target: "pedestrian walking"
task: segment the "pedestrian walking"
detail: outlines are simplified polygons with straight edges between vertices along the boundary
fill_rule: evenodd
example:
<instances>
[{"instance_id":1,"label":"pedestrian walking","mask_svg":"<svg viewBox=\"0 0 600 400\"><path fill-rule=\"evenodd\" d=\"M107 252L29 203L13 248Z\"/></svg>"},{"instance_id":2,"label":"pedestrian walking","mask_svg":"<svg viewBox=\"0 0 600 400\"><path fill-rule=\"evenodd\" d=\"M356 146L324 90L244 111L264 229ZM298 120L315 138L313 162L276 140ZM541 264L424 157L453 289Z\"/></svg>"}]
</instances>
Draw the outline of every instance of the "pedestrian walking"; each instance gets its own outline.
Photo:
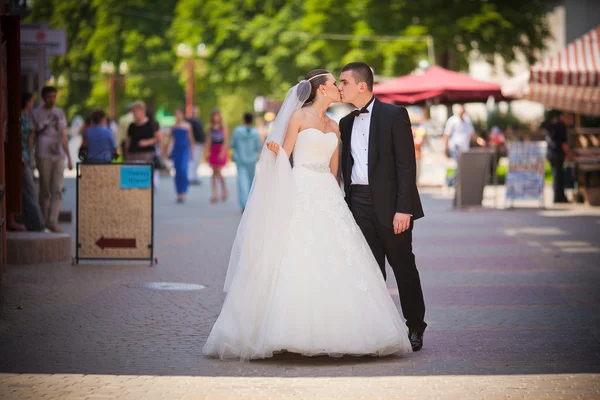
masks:
<instances>
[{"instance_id":1,"label":"pedestrian walking","mask_svg":"<svg viewBox=\"0 0 600 400\"><path fill-rule=\"evenodd\" d=\"M413 123L412 128L411 126L412 131L415 150L416 166L416 177L418 183L419 178L422 168L422 150L425 144L428 143L427 132L425 125L421 122L417 123Z\"/></svg>"},{"instance_id":2,"label":"pedestrian walking","mask_svg":"<svg viewBox=\"0 0 600 400\"><path fill-rule=\"evenodd\" d=\"M552 168L554 203L567 203L568 201L564 191L565 185L565 171L564 166L565 158L574 159L575 157L568 145L567 140L567 129L566 125L561 119L561 111L551 111L547 119L542 124L542 128L545 134L545 138L547 143L547 158L550 163Z\"/></svg>"},{"instance_id":3,"label":"pedestrian walking","mask_svg":"<svg viewBox=\"0 0 600 400\"><path fill-rule=\"evenodd\" d=\"M192 128L194 139L194 145L191 149L191 153L194 157L190 157L188 176L190 184L197 185L201 184L198 173L199 165L203 158L205 138L204 128L199 116L199 108L195 106L192 112L192 117L187 119Z\"/></svg>"},{"instance_id":4,"label":"pedestrian walking","mask_svg":"<svg viewBox=\"0 0 600 400\"><path fill-rule=\"evenodd\" d=\"M130 124L127 133L127 137L125 147L125 161L140 161L150 163L156 166L158 158L157 152L157 148L162 139L162 135L159 125L146 114L146 104L142 101L137 101L132 104L132 110L134 117L134 122ZM156 169L153 177L155 190L157 189L159 178L158 172Z\"/></svg>"},{"instance_id":5,"label":"pedestrian walking","mask_svg":"<svg viewBox=\"0 0 600 400\"><path fill-rule=\"evenodd\" d=\"M97 162L111 162L116 151L117 147L113 132L107 126L107 118L106 113L102 110L96 110L90 115L91 124L84 133L84 143L87 147L87 160Z\"/></svg>"},{"instance_id":6,"label":"pedestrian walking","mask_svg":"<svg viewBox=\"0 0 600 400\"><path fill-rule=\"evenodd\" d=\"M462 105L458 105L454 115L449 118L444 129L444 142L447 156L453 158L456 162L456 168L453 174L447 179L447 186L454 186L458 170L459 160L461 153L469 150L472 139L476 141L479 146L485 146L485 141L476 135L471 119L465 114L465 110Z\"/></svg>"},{"instance_id":7,"label":"pedestrian walking","mask_svg":"<svg viewBox=\"0 0 600 400\"><path fill-rule=\"evenodd\" d=\"M141 101L136 101L132 106L132 111L134 115L134 122L130 124L127 132L126 147L126 161L139 161L152 162L156 154L156 150L155 145L159 144L162 137L161 133L156 123L147 117L145 103Z\"/></svg>"},{"instance_id":8,"label":"pedestrian walking","mask_svg":"<svg viewBox=\"0 0 600 400\"><path fill-rule=\"evenodd\" d=\"M33 170L31 155L35 137L30 122L30 114L33 108L34 101L32 93L22 93L21 123L22 143L22 200L23 204L22 213L22 220L27 231L43 231L45 227L45 221L39 204Z\"/></svg>"},{"instance_id":9,"label":"pedestrian walking","mask_svg":"<svg viewBox=\"0 0 600 400\"><path fill-rule=\"evenodd\" d=\"M226 201L228 196L226 185L222 172L222 167L226 166L229 146L229 132L227 127L224 123L220 112L217 108L211 111L209 129L209 133L206 144L207 147L208 161L213 171L211 186L212 189L211 202L215 203L219 200L218 191L218 187L220 183L222 193L221 197L222 201Z\"/></svg>"},{"instance_id":10,"label":"pedestrian walking","mask_svg":"<svg viewBox=\"0 0 600 400\"><path fill-rule=\"evenodd\" d=\"M72 160L69 152L67 130L67 121L63 110L56 107L57 89L51 86L47 86L42 89L41 93L44 105L33 111L31 115L32 126L35 133L35 155L39 176L40 191L39 196L39 202L45 221L46 227L53 232L63 232L58 225L58 219L62 202L62 192L64 180L65 158L66 156L69 170L73 168Z\"/></svg>"},{"instance_id":11,"label":"pedestrian walking","mask_svg":"<svg viewBox=\"0 0 600 400\"><path fill-rule=\"evenodd\" d=\"M176 123L171 129L171 135L169 136L168 151L173 162L175 170L175 185L177 196L177 202L180 203L184 202L188 189L188 179L189 161L194 158L193 150L195 145L195 141L191 124L184 119L184 111L180 109L175 110Z\"/></svg>"},{"instance_id":12,"label":"pedestrian walking","mask_svg":"<svg viewBox=\"0 0 600 400\"><path fill-rule=\"evenodd\" d=\"M236 127L233 132L230 143L230 146L233 151L232 158L237 167L237 178L239 203L243 213L244 211L252 183L254 178L255 170L261 148L261 141L260 136L257 130L253 125L253 115L249 112L244 114L243 119L243 124Z\"/></svg>"}]
</instances>

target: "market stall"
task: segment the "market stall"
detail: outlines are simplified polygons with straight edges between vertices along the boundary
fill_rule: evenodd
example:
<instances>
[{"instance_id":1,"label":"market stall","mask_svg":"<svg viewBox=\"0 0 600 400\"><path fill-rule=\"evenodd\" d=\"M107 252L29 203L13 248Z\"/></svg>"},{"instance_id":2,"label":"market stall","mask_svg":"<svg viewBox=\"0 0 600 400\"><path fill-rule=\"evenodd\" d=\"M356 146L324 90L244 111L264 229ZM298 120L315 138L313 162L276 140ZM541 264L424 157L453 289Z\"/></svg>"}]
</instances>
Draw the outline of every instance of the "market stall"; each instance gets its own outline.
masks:
<instances>
[{"instance_id":1,"label":"market stall","mask_svg":"<svg viewBox=\"0 0 600 400\"><path fill-rule=\"evenodd\" d=\"M533 65L530 70L516 77L501 88L504 95L536 101L549 108L574 113L574 126L569 131L569 143L577 156L575 163L577 182L586 201L593 205L600 205L600 127L582 128L580 122L582 115L593 116L600 116L600 25L574 41L560 51Z\"/></svg>"}]
</instances>

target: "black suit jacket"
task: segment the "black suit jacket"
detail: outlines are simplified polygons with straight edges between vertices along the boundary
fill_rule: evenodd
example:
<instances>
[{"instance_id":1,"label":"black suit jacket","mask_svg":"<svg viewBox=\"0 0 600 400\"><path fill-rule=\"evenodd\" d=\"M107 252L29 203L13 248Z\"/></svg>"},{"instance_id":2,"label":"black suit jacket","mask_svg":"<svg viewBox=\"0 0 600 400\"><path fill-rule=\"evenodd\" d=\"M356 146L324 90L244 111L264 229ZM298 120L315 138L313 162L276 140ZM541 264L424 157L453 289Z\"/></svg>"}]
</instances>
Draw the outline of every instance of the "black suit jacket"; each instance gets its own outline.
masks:
<instances>
[{"instance_id":1,"label":"black suit jacket","mask_svg":"<svg viewBox=\"0 0 600 400\"><path fill-rule=\"evenodd\" d=\"M368 173L373 205L377 216L380 223L388 227L393 227L393 217L396 212L407 214L412 214L414 220L424 216L422 206L416 184L416 164L414 144L410 121L406 108L381 102L375 98L373 107L370 126L368 156ZM354 116L350 114L340 120L339 124L341 133L342 149L341 167L347 201L350 206L350 179L354 161L351 155L351 139Z\"/></svg>"}]
</instances>

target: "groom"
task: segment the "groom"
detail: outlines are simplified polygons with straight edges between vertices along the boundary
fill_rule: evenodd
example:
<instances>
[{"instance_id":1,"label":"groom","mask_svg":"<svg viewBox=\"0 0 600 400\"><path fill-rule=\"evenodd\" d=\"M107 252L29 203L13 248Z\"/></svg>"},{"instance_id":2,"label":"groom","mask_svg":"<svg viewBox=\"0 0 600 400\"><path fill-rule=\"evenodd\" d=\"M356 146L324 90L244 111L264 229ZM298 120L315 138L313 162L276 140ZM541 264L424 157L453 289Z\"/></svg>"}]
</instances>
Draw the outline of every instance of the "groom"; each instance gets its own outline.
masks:
<instances>
[{"instance_id":1,"label":"groom","mask_svg":"<svg viewBox=\"0 0 600 400\"><path fill-rule=\"evenodd\" d=\"M419 275L412 250L412 232L414 220L424 216L416 184L416 167L414 146L410 120L406 108L380 102L373 95L373 74L371 68L364 62L354 62L343 66L339 88L343 102L352 104L357 108L339 122L342 144L341 168L347 202L380 267L385 280L385 261L386 257L393 270L397 282L402 310L409 330L409 336L414 352L423 347L423 333L427 325L424 321L425 308Z\"/></svg>"}]
</instances>

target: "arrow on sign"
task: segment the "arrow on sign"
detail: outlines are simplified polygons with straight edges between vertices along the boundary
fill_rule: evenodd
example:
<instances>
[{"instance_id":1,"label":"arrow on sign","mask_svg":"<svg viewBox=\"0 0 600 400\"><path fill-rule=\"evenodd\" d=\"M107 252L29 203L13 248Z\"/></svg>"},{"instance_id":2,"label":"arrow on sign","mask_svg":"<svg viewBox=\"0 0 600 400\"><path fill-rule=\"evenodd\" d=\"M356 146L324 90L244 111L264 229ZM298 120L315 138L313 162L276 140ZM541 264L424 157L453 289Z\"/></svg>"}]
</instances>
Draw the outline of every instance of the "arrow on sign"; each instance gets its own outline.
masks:
<instances>
[{"instance_id":1,"label":"arrow on sign","mask_svg":"<svg viewBox=\"0 0 600 400\"><path fill-rule=\"evenodd\" d=\"M97 246L104 250L106 248L136 248L136 239L124 238L105 238L103 235L96 243Z\"/></svg>"}]
</instances>

